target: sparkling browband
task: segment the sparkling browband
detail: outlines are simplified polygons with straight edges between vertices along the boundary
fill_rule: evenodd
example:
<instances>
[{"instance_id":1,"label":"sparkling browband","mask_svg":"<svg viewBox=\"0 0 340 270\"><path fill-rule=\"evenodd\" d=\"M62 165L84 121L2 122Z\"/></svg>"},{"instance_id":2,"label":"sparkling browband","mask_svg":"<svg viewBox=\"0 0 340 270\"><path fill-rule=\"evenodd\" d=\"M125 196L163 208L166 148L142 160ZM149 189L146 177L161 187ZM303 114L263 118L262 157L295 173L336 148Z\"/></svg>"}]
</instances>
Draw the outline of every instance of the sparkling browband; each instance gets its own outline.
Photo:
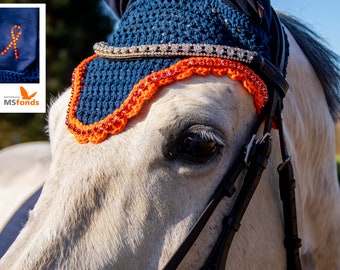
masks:
<instances>
[{"instance_id":1,"label":"sparkling browband","mask_svg":"<svg viewBox=\"0 0 340 270\"><path fill-rule=\"evenodd\" d=\"M159 44L124 47L118 47L110 46L105 42L98 42L93 46L94 52L103 58L118 59L126 59L148 57L215 57L238 61L246 63L251 63L254 58L257 54L256 52L233 47L220 45L198 44Z\"/></svg>"}]
</instances>

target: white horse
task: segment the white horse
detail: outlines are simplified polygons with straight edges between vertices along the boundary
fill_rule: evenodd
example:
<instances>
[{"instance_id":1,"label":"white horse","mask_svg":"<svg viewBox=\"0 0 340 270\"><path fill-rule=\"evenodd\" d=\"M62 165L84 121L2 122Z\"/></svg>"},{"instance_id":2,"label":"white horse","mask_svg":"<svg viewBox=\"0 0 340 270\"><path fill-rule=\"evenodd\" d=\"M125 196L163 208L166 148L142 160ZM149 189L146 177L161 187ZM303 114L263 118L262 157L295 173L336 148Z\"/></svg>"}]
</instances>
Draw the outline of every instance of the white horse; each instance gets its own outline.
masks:
<instances>
[{"instance_id":1,"label":"white horse","mask_svg":"<svg viewBox=\"0 0 340 270\"><path fill-rule=\"evenodd\" d=\"M0 269L161 269L175 252L199 217L222 177L242 145L256 118L252 97L240 83L227 77L195 76L166 86L143 105L140 113L130 120L124 132L110 137L99 144L78 144L65 126L66 113L71 93L68 89L52 106L49 117L49 128L52 160L47 179L40 198L30 216L29 221L7 253L0 261ZM283 21L295 36L296 40L287 30L290 48L287 76L290 88L284 100L284 130L289 150L292 155L297 182L296 197L299 235L302 239L301 257L303 269L340 269L340 200L335 159L335 129L334 116L337 108L330 106L333 92L329 90L337 77L328 52L320 44L316 46L303 38L312 36L287 18ZM227 263L226 269L286 269L283 222L276 167L281 162L277 132L273 131L273 150L268 166L244 216L242 224L232 244ZM226 198L219 206L196 242L179 267L181 269L197 269L203 264L218 236L223 216L229 212L233 200ZM305 55L313 54L312 49L327 54L315 56L314 69ZM199 138L198 150L187 142ZM197 152L202 155L200 162L194 162Z\"/></svg>"},{"instance_id":2,"label":"white horse","mask_svg":"<svg viewBox=\"0 0 340 270\"><path fill-rule=\"evenodd\" d=\"M50 161L50 147L48 142L33 142L29 143L23 143L5 148L0 151L0 222L0 231L2 230L11 217L23 202L42 186L47 175Z\"/></svg>"}]
</instances>

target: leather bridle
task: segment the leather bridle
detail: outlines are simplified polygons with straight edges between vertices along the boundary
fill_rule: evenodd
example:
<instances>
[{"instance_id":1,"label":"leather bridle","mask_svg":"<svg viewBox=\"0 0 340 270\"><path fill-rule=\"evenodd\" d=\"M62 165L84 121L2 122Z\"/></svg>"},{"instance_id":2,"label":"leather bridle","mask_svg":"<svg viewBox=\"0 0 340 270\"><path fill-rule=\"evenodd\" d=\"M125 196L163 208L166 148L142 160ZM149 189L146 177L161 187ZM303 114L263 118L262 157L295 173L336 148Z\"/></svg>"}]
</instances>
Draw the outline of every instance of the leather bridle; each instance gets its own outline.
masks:
<instances>
[{"instance_id":1,"label":"leather bridle","mask_svg":"<svg viewBox=\"0 0 340 270\"><path fill-rule=\"evenodd\" d=\"M241 172L247 170L239 192L231 211L224 218L222 224L222 230L211 252L202 269L225 269L228 254L234 235L238 230L243 216L255 191L268 162L272 146L272 137L271 132L273 125L277 128L279 133L282 162L278 167L280 195L283 205L284 229L285 235L284 244L286 249L287 269L292 270L297 270L301 269L299 249L301 245L301 240L298 236L295 196L295 183L291 158L287 150L285 141L281 114L283 107L283 99L288 89L288 85L282 73L285 57L285 39L283 29L277 14L272 8L271 33L273 37L272 49L275 53L271 62L262 57L258 57L252 67L266 83L269 90L269 100L259 116L244 146L228 171L222 179L202 214L184 241L164 268L164 270L176 269L196 240L216 208L224 197L232 197L236 190L235 184ZM264 121L264 125L262 138L255 137Z\"/></svg>"}]
</instances>

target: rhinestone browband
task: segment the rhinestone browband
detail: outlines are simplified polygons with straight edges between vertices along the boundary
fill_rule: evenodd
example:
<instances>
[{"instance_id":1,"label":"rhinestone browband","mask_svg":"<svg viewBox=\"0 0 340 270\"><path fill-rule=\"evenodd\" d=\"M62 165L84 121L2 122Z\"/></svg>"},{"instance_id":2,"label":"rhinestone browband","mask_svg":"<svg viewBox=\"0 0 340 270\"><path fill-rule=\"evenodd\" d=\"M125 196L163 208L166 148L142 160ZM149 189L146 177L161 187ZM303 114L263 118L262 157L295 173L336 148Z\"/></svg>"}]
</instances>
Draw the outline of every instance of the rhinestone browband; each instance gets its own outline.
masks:
<instances>
[{"instance_id":1,"label":"rhinestone browband","mask_svg":"<svg viewBox=\"0 0 340 270\"><path fill-rule=\"evenodd\" d=\"M254 58L257 54L256 52L233 47L220 45L198 44L159 44L124 47L116 47L108 45L106 42L98 42L93 46L94 52L103 58L116 59L127 59L151 57L215 57L238 61L246 63L251 63Z\"/></svg>"}]
</instances>

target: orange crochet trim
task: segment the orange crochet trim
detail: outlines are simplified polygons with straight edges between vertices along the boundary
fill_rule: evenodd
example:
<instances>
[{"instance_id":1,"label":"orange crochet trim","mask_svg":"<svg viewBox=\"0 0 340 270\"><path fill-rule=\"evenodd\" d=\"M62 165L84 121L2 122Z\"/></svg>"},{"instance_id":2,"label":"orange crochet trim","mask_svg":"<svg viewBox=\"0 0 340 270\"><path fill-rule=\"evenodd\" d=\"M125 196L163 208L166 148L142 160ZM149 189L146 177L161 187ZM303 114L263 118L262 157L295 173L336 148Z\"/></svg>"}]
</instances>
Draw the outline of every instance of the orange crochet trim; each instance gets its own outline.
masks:
<instances>
[{"instance_id":1,"label":"orange crochet trim","mask_svg":"<svg viewBox=\"0 0 340 270\"><path fill-rule=\"evenodd\" d=\"M211 74L218 76L228 75L231 79L240 81L249 93L253 95L257 114L259 114L263 106L268 100L268 92L265 83L249 68L236 61L225 59L210 57L200 57L184 59L166 69L150 74L138 82L133 88L129 95L120 107L104 119L93 124L85 125L76 118L76 111L82 84L82 80L88 63L99 56L93 55L82 62L75 70L73 76L72 94L67 115L66 124L71 133L73 133L76 139L80 143L85 143L90 142L95 143L99 143L103 141L110 135L117 134L124 130L128 120L138 114L145 100L150 99L159 87L171 84L172 82L186 79L190 77L194 74L204 76Z\"/></svg>"}]
</instances>

